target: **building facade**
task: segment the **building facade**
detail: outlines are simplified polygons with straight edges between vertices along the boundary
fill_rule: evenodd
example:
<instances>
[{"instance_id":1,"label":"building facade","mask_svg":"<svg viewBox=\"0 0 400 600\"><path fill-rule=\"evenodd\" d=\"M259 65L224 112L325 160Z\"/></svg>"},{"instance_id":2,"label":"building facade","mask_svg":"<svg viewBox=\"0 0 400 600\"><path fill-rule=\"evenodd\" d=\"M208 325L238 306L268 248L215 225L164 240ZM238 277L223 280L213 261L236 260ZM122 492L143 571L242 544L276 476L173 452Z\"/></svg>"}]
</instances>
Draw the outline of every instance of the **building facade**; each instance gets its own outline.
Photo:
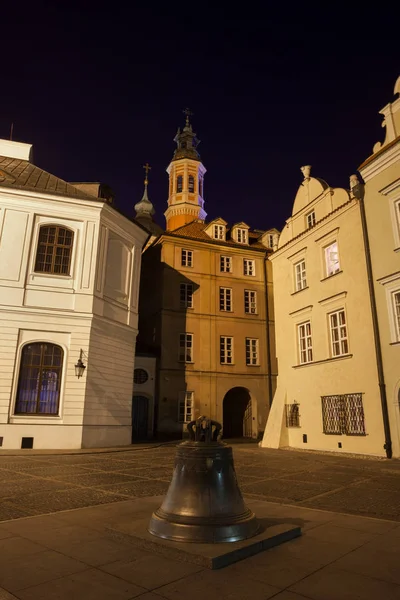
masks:
<instances>
[{"instance_id":1,"label":"building facade","mask_svg":"<svg viewBox=\"0 0 400 600\"><path fill-rule=\"evenodd\" d=\"M302 167L304 179L299 188L294 202L292 214L280 236L278 249L272 256L278 367L278 383L262 442L263 447L288 447L379 455L384 455L385 434L380 401L373 327L361 217L359 202L348 190L329 187L325 181L310 176L311 167Z\"/></svg>"},{"instance_id":2,"label":"building facade","mask_svg":"<svg viewBox=\"0 0 400 600\"><path fill-rule=\"evenodd\" d=\"M386 133L384 142L376 144L370 157L358 169L365 183L364 201L369 241L379 334L382 363L382 390L384 394L383 400L387 405L392 450L395 457L400 457L400 241L400 76L396 83L394 92L397 97L393 102L387 104L380 112L383 116Z\"/></svg>"},{"instance_id":3,"label":"building facade","mask_svg":"<svg viewBox=\"0 0 400 600\"><path fill-rule=\"evenodd\" d=\"M198 141L187 118L185 127L176 137L177 149L167 170L169 177L168 207L165 213L167 230L157 237L144 253L140 297L140 317L139 332L140 348L154 353L158 358L155 427L157 434L181 436L187 422L203 414L223 423L224 437L258 437L264 429L276 376L275 348L274 344L271 266L269 257L277 243L278 231L252 231L245 222L229 226L221 217L207 224L204 208L204 177L206 170L197 151Z\"/></svg>"},{"instance_id":4,"label":"building facade","mask_svg":"<svg viewBox=\"0 0 400 600\"><path fill-rule=\"evenodd\" d=\"M0 441L3 448L71 448L111 446L130 444L132 433L132 399L135 343L138 319L138 298L142 248L148 237L147 231L117 212L101 192L99 184L69 184L35 166L31 161L31 146L0 139Z\"/></svg>"}]
</instances>

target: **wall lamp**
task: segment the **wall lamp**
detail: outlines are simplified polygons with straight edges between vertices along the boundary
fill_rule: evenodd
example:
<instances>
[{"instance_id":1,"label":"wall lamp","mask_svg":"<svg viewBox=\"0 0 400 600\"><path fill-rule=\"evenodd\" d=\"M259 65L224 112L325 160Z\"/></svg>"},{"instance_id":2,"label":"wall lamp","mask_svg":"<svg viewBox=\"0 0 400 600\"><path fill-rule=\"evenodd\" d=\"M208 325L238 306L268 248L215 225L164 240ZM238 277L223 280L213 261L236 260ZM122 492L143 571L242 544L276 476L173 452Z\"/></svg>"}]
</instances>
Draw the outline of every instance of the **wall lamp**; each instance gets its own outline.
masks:
<instances>
[{"instance_id":1,"label":"wall lamp","mask_svg":"<svg viewBox=\"0 0 400 600\"><path fill-rule=\"evenodd\" d=\"M75 365L75 375L76 375L78 379L83 376L86 366L83 362L82 359L83 355L83 351L81 348L79 358L76 364Z\"/></svg>"}]
</instances>

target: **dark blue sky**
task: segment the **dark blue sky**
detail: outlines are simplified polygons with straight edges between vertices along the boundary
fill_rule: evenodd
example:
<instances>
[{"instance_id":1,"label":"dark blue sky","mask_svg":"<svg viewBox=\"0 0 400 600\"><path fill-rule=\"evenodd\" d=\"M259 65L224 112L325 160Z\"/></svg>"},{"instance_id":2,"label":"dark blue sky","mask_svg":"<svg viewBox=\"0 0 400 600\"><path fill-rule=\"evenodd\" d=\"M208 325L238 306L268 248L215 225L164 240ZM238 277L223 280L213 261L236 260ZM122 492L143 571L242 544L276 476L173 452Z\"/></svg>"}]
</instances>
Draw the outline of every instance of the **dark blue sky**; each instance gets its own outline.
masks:
<instances>
[{"instance_id":1,"label":"dark blue sky","mask_svg":"<svg viewBox=\"0 0 400 600\"><path fill-rule=\"evenodd\" d=\"M264 2L239 4L221 2L219 7L198 3L172 4L125 7L125 3L78 2L39 2L2 6L2 82L0 98L0 137L9 137L10 123L14 122L14 140L33 143L35 164L69 181L103 181L115 189L117 206L130 215L143 190L143 165L147 160L152 166L149 193L157 211L156 220L163 226L168 190L166 169L174 151L173 137L184 120L181 110L188 105L194 113L193 126L201 141L199 150L207 170L205 185L206 209L210 219L220 215L231 223L243 220L256 228L282 227L291 210L295 193L302 179L300 165L313 164L312 174L327 180L331 186L348 186L348 177L372 151L372 146L384 136L378 111L393 98L393 85L400 72L400 53L398 37L387 10L369 14L364 5L362 13L333 4L317 9L303 3L294 9L284 2L273 8Z\"/></svg>"}]
</instances>

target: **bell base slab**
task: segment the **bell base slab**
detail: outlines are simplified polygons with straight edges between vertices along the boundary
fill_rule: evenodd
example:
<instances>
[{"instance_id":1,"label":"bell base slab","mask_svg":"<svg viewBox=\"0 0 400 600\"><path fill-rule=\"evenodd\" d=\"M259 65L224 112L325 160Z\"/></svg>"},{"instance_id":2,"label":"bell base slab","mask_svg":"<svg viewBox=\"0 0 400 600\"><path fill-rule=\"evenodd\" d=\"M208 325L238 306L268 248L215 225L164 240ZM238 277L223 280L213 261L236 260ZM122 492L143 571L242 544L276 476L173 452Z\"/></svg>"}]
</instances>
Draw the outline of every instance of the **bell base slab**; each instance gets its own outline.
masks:
<instances>
[{"instance_id":1,"label":"bell base slab","mask_svg":"<svg viewBox=\"0 0 400 600\"><path fill-rule=\"evenodd\" d=\"M125 521L107 530L113 538L132 544L147 551L152 551L173 559L198 565L213 570L222 568L301 536L301 528L290 524L281 523L262 526L262 531L251 538L236 542L209 543L177 542L154 536L148 532L149 520L149 515L139 520Z\"/></svg>"}]
</instances>

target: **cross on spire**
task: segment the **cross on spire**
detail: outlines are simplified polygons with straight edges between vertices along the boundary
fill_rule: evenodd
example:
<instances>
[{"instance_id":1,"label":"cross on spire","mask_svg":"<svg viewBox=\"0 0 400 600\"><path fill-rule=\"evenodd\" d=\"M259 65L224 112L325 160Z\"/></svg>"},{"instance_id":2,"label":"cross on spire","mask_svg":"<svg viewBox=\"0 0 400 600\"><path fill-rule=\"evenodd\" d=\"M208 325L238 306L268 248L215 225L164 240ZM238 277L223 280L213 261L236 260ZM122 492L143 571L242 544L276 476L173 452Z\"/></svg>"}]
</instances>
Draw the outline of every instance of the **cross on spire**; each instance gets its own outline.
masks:
<instances>
[{"instance_id":1,"label":"cross on spire","mask_svg":"<svg viewBox=\"0 0 400 600\"><path fill-rule=\"evenodd\" d=\"M188 108L186 108L182 111L186 116L186 126L189 126L189 118L191 115L192 117L194 113Z\"/></svg>"},{"instance_id":2,"label":"cross on spire","mask_svg":"<svg viewBox=\"0 0 400 600\"><path fill-rule=\"evenodd\" d=\"M148 182L148 174L151 169L151 166L150 166L147 161L146 163L143 167L145 170L145 180L144 182L147 186Z\"/></svg>"}]
</instances>

